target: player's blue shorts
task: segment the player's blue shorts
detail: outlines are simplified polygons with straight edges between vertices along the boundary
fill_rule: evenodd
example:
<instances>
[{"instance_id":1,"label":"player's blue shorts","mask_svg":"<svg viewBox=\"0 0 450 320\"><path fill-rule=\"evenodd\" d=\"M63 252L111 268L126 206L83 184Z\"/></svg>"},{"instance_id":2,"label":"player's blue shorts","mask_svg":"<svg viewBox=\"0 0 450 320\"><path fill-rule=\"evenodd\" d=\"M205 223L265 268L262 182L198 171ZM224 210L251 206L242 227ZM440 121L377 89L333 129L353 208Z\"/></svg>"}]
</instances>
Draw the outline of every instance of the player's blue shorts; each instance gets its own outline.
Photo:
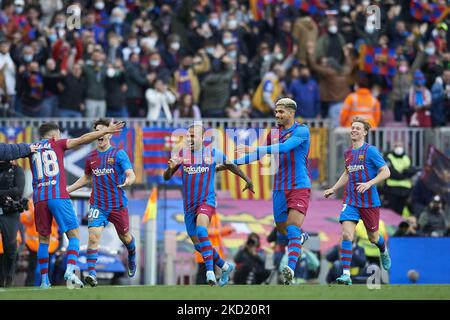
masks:
<instances>
[{"instance_id":1,"label":"player's blue shorts","mask_svg":"<svg viewBox=\"0 0 450 320\"><path fill-rule=\"evenodd\" d=\"M294 209L306 215L307 210L309 205L310 193L310 188L297 188L299 189L285 190L273 190L273 212L275 223L283 222L287 221L289 209Z\"/></svg>"},{"instance_id":2,"label":"player's blue shorts","mask_svg":"<svg viewBox=\"0 0 450 320\"><path fill-rule=\"evenodd\" d=\"M64 233L70 230L75 229L79 227L78 220L71 201L70 199L49 199L51 200L40 201L35 204L35 222L38 233L45 236L49 236L51 233L52 218L54 217L58 225L60 231Z\"/></svg>"},{"instance_id":3,"label":"player's blue shorts","mask_svg":"<svg viewBox=\"0 0 450 320\"><path fill-rule=\"evenodd\" d=\"M118 210L109 210L109 211L90 205L89 209L88 220L88 228L93 227L106 227L109 222L113 223L119 235L125 235L129 230L129 216L127 208L123 208Z\"/></svg>"},{"instance_id":4,"label":"player's blue shorts","mask_svg":"<svg viewBox=\"0 0 450 320\"><path fill-rule=\"evenodd\" d=\"M353 221L357 223L361 218L368 232L374 232L378 230L379 225L380 207L362 208L357 207L343 203L343 208L340 214L339 222L348 221Z\"/></svg>"}]
</instances>

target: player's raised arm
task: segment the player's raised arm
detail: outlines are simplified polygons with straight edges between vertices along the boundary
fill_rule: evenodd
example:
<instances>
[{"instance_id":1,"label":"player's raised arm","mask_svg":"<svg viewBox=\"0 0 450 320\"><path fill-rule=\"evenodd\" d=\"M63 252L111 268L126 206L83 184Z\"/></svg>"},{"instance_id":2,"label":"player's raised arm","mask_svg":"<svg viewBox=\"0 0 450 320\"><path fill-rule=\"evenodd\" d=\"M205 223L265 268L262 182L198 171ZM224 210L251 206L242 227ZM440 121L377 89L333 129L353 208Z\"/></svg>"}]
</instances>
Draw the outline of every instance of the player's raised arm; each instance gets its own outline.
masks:
<instances>
[{"instance_id":1,"label":"player's raised arm","mask_svg":"<svg viewBox=\"0 0 450 320\"><path fill-rule=\"evenodd\" d=\"M169 180L178 169L180 166L181 165L177 159L173 158L171 158L168 162L168 166L163 175L163 177L165 181Z\"/></svg>"},{"instance_id":2,"label":"player's raised arm","mask_svg":"<svg viewBox=\"0 0 450 320\"><path fill-rule=\"evenodd\" d=\"M87 175L84 175L81 177L75 182L71 185L69 187L68 185L66 189L68 193L71 193L77 190L90 183L91 183L92 179L92 177Z\"/></svg>"},{"instance_id":3,"label":"player's raised arm","mask_svg":"<svg viewBox=\"0 0 450 320\"><path fill-rule=\"evenodd\" d=\"M118 122L114 123L112 120L110 124L107 128L101 130L95 131L85 134L78 138L72 139L68 139L67 142L67 149L71 149L77 147L81 145L88 144L102 137L107 134L113 134L121 131L125 124L125 122Z\"/></svg>"},{"instance_id":4,"label":"player's raised arm","mask_svg":"<svg viewBox=\"0 0 450 320\"><path fill-rule=\"evenodd\" d=\"M32 153L36 151L36 147L33 145L29 145L25 143L15 144L8 144L0 143L0 161L8 161L29 156Z\"/></svg>"},{"instance_id":5,"label":"player's raised arm","mask_svg":"<svg viewBox=\"0 0 450 320\"><path fill-rule=\"evenodd\" d=\"M221 169L217 171L227 170L231 171L231 172L240 177L245 181L246 181L246 185L242 191L244 191L248 189L253 193L255 193L253 183L251 179L235 164L229 161L225 161L223 165L222 169Z\"/></svg>"},{"instance_id":6,"label":"player's raised arm","mask_svg":"<svg viewBox=\"0 0 450 320\"><path fill-rule=\"evenodd\" d=\"M346 185L349 179L349 178L347 170L346 168L338 180L333 187L324 191L324 197L327 198L333 194L336 193L337 190Z\"/></svg>"}]
</instances>

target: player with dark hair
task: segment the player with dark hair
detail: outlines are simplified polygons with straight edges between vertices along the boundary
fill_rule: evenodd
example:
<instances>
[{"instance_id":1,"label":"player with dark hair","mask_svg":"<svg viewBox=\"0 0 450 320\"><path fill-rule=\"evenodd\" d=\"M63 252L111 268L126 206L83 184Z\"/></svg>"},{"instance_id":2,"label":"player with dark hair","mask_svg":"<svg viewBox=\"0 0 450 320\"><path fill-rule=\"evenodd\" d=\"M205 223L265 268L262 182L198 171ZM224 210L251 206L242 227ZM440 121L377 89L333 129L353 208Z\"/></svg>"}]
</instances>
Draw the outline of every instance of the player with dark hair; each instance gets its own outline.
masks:
<instances>
[{"instance_id":1,"label":"player with dark hair","mask_svg":"<svg viewBox=\"0 0 450 320\"><path fill-rule=\"evenodd\" d=\"M52 223L52 218L55 218L60 230L67 235L69 242L67 253L67 268L64 275L64 279L82 287L83 283L74 272L77 264L79 248L79 235L78 222L68 193L66 189L66 180L64 166L64 155L65 151L94 141L108 134L119 132L125 123L113 123L99 131L88 133L73 139L60 139L60 130L58 124L49 122L42 124L39 128L39 133L41 140L33 144L38 150L30 156L30 165L33 177L33 202L35 206L35 219L36 229L39 234L38 262L41 275L41 288L46 289L51 287L48 277L48 266L49 254L48 250Z\"/></svg>"},{"instance_id":2,"label":"player with dark hair","mask_svg":"<svg viewBox=\"0 0 450 320\"><path fill-rule=\"evenodd\" d=\"M188 144L188 148L184 148L179 154L173 156L168 162L168 167L164 173L164 179L169 180L176 171L181 167L182 171L184 214L184 218L187 232L194 244L196 250L202 255L206 268L206 280L208 284L213 285L217 284L216 278L214 272L214 264L221 268L222 274L218 285L223 286L228 283L230 274L233 270L234 266L231 262L227 262L222 259L215 248L213 248L208 236L208 228L211 218L215 213L216 204L215 183L216 166L223 164L224 169L229 170L246 181L246 185L243 191L248 189L254 192L252 181L235 165L226 159L225 155L218 149L204 145L204 128L200 125L194 125L189 128L186 140Z\"/></svg>"},{"instance_id":3,"label":"player with dark hair","mask_svg":"<svg viewBox=\"0 0 450 320\"><path fill-rule=\"evenodd\" d=\"M383 236L378 232L380 208L381 202L375 185L390 177L390 171L381 154L376 147L365 142L365 138L370 130L370 125L368 121L359 117L352 119L350 137L351 135L352 145L344 154L345 164L345 169L341 176L332 188L325 190L324 195L327 198L333 194L340 188L345 186L345 190L343 200L343 208L340 214L339 220L342 225L341 259L343 266L343 274L335 280L338 284L352 285L352 281L350 275L350 267L352 256L352 244L354 237L356 226L359 220L362 219L368 235L369 240L379 248L382 265L385 270L389 269L391 265L391 260L388 253Z\"/></svg>"},{"instance_id":4,"label":"player with dark hair","mask_svg":"<svg viewBox=\"0 0 450 320\"><path fill-rule=\"evenodd\" d=\"M281 98L275 104L275 115L279 130L279 142L274 144L263 146L238 146L238 152L248 153L243 157L234 161L237 165L245 164L255 161L267 154L277 154L279 165L274 177L273 194L273 206L274 218L278 232L288 240L288 264L283 268L282 273L285 284L290 284L294 276L294 271L301 253L302 245L309 236L301 230L309 204L311 183L308 170L308 158L310 142L310 135L308 127L295 121L295 115L297 108L295 101L289 98ZM276 137L269 137L268 140L274 140Z\"/></svg>"},{"instance_id":5,"label":"player with dark hair","mask_svg":"<svg viewBox=\"0 0 450 320\"><path fill-rule=\"evenodd\" d=\"M88 275L84 279L90 286L95 287L98 283L96 273L96 265L98 257L98 247L102 231L107 225L109 221L113 224L121 241L126 247L128 251L128 277L134 277L136 270L136 256L135 239L131 234L129 230L129 216L127 206L128 201L125 192L123 188L133 184L136 178L129 158L125 151L111 146L110 141L113 135L107 134L97 139L97 147L88 156L85 163L85 174L81 177L73 184L67 187L67 191L70 193L92 182L92 190L90 200L90 205L88 219L89 239L87 253ZM108 119L100 119L94 122L93 129L97 132L103 130L109 126L111 121Z\"/></svg>"}]
</instances>

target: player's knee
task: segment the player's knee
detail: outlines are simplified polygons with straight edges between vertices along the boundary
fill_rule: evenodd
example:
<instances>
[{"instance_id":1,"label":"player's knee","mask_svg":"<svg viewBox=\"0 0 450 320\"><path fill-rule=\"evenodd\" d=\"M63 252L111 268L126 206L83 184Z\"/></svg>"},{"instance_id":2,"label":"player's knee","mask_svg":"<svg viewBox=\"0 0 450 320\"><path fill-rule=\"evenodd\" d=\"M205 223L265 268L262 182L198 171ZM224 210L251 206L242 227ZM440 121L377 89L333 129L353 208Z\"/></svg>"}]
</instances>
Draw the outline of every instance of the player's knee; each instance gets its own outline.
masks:
<instances>
[{"instance_id":1,"label":"player's knee","mask_svg":"<svg viewBox=\"0 0 450 320\"><path fill-rule=\"evenodd\" d=\"M353 241L353 233L347 230L343 230L343 235L342 233L343 239L344 240Z\"/></svg>"},{"instance_id":2,"label":"player's knee","mask_svg":"<svg viewBox=\"0 0 450 320\"><path fill-rule=\"evenodd\" d=\"M89 244L92 245L97 245L99 241L99 237L100 238L98 234L94 233L89 233Z\"/></svg>"},{"instance_id":3,"label":"player's knee","mask_svg":"<svg viewBox=\"0 0 450 320\"><path fill-rule=\"evenodd\" d=\"M69 239L72 238L79 238L79 232L77 227L76 229L72 229L66 232L66 234Z\"/></svg>"}]
</instances>

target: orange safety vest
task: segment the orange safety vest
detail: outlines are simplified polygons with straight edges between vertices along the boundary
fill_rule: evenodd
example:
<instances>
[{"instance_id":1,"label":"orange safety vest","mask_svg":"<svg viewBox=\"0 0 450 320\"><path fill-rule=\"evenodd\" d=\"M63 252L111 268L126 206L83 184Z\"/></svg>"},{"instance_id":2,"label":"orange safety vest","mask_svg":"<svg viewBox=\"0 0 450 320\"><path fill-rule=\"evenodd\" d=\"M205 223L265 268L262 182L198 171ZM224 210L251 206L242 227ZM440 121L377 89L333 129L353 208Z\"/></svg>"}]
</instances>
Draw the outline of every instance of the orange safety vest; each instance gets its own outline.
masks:
<instances>
[{"instance_id":1,"label":"orange safety vest","mask_svg":"<svg viewBox=\"0 0 450 320\"><path fill-rule=\"evenodd\" d=\"M367 120L370 124L372 128L377 128L381 118L381 112L379 100L372 96L370 90L365 88L361 88L346 97L340 116L340 125L343 127L351 127L352 120L356 117L361 117Z\"/></svg>"},{"instance_id":2,"label":"orange safety vest","mask_svg":"<svg viewBox=\"0 0 450 320\"><path fill-rule=\"evenodd\" d=\"M36 229L35 225L34 210L34 206L32 201L30 198L29 203L29 210L22 213L20 217L20 221L25 227L25 243L29 250L34 252L38 252L39 242L39 235ZM58 233L57 224L53 218L50 238L49 249L49 253L52 254L55 252L59 245L59 237Z\"/></svg>"},{"instance_id":3,"label":"orange safety vest","mask_svg":"<svg viewBox=\"0 0 450 320\"><path fill-rule=\"evenodd\" d=\"M232 227L227 225L227 226L222 227L218 212L211 217L210 225L208 229L208 233L211 244L218 252L221 258L225 258L224 255L224 246L222 240L222 236L226 236L232 233ZM203 263L203 259L200 253L195 250L196 260L197 263Z\"/></svg>"}]
</instances>

